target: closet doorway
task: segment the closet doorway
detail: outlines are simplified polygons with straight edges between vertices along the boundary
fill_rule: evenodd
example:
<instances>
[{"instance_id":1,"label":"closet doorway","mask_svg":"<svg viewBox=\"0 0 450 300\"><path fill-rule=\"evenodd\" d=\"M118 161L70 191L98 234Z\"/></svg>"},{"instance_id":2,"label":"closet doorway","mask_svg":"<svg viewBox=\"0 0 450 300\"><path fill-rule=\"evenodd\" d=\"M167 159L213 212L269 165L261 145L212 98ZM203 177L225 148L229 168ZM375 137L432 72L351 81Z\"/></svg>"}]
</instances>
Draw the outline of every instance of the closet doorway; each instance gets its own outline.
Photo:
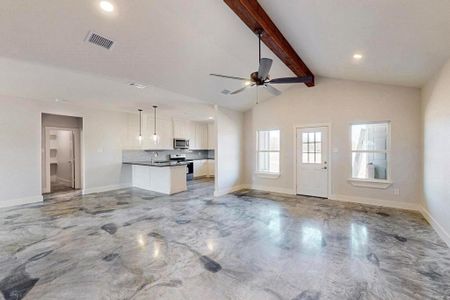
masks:
<instances>
[{"instance_id":1,"label":"closet doorway","mask_svg":"<svg viewBox=\"0 0 450 300\"><path fill-rule=\"evenodd\" d=\"M42 120L43 128L43 194L70 192L82 188L81 171L81 138L82 122L81 118L56 115L43 114ZM59 125L57 127L51 125Z\"/></svg>"}]
</instances>

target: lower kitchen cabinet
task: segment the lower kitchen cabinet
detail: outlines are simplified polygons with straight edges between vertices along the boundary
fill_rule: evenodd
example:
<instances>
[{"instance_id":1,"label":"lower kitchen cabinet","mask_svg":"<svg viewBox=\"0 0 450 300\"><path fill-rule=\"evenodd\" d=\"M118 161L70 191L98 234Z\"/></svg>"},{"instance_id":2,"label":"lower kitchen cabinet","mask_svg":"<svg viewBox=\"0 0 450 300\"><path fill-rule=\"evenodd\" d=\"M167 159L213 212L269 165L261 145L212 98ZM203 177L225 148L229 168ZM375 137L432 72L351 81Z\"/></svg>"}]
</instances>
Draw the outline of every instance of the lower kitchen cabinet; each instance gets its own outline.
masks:
<instances>
[{"instance_id":1,"label":"lower kitchen cabinet","mask_svg":"<svg viewBox=\"0 0 450 300\"><path fill-rule=\"evenodd\" d=\"M215 160L210 159L208 160L207 161L208 168L208 172L207 176L210 177L214 177L215 175Z\"/></svg>"},{"instance_id":2,"label":"lower kitchen cabinet","mask_svg":"<svg viewBox=\"0 0 450 300\"><path fill-rule=\"evenodd\" d=\"M194 160L194 177L203 177L208 175L208 160Z\"/></svg>"}]
</instances>

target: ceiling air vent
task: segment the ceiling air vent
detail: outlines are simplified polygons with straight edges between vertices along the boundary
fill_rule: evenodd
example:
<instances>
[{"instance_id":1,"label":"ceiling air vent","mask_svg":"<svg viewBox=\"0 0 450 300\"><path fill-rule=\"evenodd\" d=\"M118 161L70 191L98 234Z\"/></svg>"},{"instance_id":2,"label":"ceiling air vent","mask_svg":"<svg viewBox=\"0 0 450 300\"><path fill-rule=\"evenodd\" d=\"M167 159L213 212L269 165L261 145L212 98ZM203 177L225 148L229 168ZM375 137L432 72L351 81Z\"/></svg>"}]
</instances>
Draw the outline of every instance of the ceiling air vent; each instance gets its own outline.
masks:
<instances>
[{"instance_id":1,"label":"ceiling air vent","mask_svg":"<svg viewBox=\"0 0 450 300\"><path fill-rule=\"evenodd\" d=\"M226 89L225 89L220 92L225 95L226 95L230 94L231 91Z\"/></svg>"},{"instance_id":2,"label":"ceiling air vent","mask_svg":"<svg viewBox=\"0 0 450 300\"><path fill-rule=\"evenodd\" d=\"M110 50L113 45L114 43L115 42L105 37L93 32L89 32L88 37L87 35L86 41L97 45L107 49Z\"/></svg>"}]
</instances>

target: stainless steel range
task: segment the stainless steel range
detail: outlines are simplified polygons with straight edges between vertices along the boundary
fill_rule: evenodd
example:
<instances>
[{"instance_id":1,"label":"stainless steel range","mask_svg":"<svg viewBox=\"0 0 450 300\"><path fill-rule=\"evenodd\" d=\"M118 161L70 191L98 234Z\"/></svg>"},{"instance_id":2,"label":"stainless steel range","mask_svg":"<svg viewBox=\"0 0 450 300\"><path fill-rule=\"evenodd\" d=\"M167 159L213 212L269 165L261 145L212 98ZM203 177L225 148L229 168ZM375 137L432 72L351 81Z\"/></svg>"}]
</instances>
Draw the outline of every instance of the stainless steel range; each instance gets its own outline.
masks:
<instances>
[{"instance_id":1,"label":"stainless steel range","mask_svg":"<svg viewBox=\"0 0 450 300\"><path fill-rule=\"evenodd\" d=\"M174 155L170 155L169 158L172 161L180 161L187 162L186 169L186 178L188 181L193 180L194 166L193 161L191 160L186 159L186 155L184 154L172 154Z\"/></svg>"}]
</instances>

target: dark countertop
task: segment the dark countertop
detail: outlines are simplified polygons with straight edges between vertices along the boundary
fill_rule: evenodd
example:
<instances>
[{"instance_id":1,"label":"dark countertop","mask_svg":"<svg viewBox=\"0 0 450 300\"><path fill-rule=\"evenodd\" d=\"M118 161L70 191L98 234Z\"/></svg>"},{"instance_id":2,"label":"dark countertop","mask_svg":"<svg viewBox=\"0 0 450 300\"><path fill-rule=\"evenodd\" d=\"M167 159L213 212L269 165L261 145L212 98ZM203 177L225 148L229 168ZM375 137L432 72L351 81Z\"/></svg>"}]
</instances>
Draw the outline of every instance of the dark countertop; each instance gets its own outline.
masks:
<instances>
[{"instance_id":1,"label":"dark countertop","mask_svg":"<svg viewBox=\"0 0 450 300\"><path fill-rule=\"evenodd\" d=\"M185 160L189 161L202 160L213 160L216 158L191 158L193 159L189 158Z\"/></svg>"},{"instance_id":2,"label":"dark countertop","mask_svg":"<svg viewBox=\"0 0 450 300\"><path fill-rule=\"evenodd\" d=\"M170 161L156 162L144 161L141 161L137 162L123 162L123 164L134 165L146 166L155 167L170 167L187 165L189 163L187 162L182 162Z\"/></svg>"}]
</instances>

